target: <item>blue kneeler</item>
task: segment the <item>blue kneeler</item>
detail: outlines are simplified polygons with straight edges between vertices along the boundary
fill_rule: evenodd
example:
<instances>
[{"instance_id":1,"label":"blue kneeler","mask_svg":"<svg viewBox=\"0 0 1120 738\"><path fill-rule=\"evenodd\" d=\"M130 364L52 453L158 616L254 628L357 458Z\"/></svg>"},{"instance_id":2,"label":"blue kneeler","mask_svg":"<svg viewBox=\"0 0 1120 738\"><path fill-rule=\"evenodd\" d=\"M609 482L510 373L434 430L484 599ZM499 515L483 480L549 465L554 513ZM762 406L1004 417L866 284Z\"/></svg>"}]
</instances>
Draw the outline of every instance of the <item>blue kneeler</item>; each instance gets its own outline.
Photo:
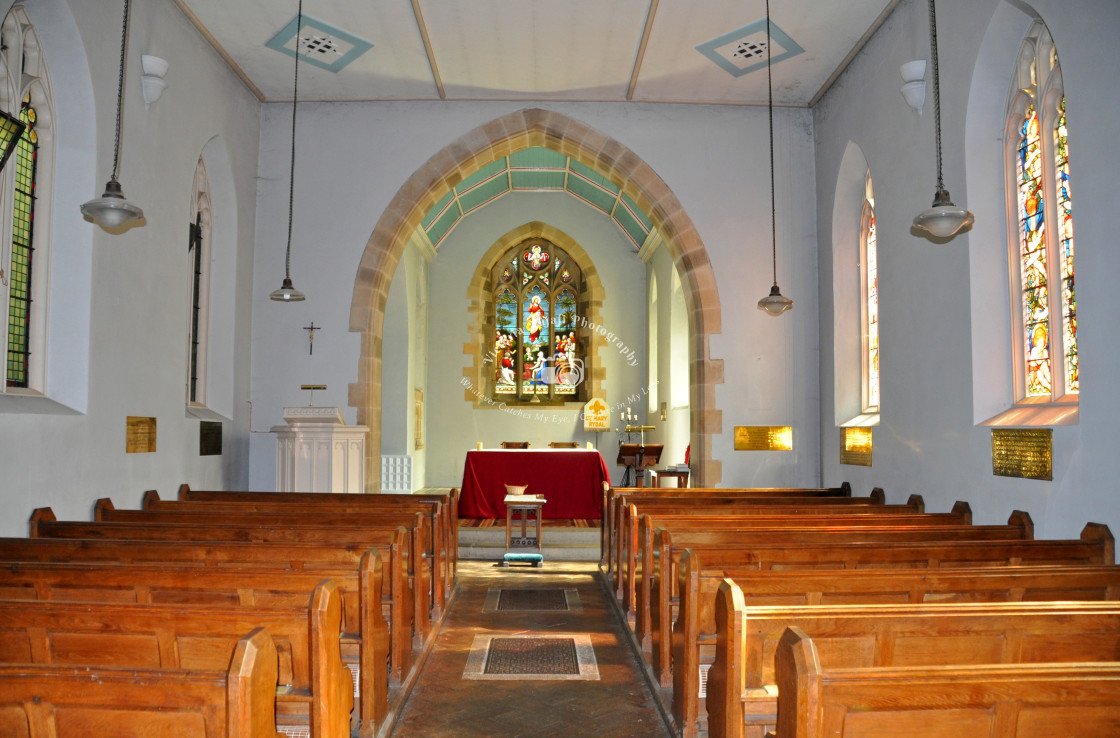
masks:
<instances>
[{"instance_id":1,"label":"blue kneeler","mask_svg":"<svg viewBox=\"0 0 1120 738\"><path fill-rule=\"evenodd\" d=\"M508 566L513 563L523 563L530 564L538 568L543 567L543 562L544 558L542 554L538 553L524 553L508 552L503 557L502 566Z\"/></svg>"}]
</instances>

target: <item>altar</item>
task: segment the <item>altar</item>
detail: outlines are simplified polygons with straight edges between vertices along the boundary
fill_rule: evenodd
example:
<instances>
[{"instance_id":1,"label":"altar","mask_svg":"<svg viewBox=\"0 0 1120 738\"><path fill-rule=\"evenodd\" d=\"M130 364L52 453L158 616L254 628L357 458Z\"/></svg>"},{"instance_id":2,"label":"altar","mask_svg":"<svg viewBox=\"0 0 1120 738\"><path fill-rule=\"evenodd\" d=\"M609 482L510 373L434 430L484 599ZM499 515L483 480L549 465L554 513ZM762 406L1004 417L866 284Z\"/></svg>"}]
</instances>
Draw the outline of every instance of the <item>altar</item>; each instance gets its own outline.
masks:
<instances>
[{"instance_id":1,"label":"altar","mask_svg":"<svg viewBox=\"0 0 1120 738\"><path fill-rule=\"evenodd\" d=\"M573 449L527 449L523 450L473 450L467 452L459 501L459 517L505 520L506 485L527 485L527 494L544 496L548 501L542 512L544 519L600 519L603 485L609 483L609 470L601 454L595 450Z\"/></svg>"}]
</instances>

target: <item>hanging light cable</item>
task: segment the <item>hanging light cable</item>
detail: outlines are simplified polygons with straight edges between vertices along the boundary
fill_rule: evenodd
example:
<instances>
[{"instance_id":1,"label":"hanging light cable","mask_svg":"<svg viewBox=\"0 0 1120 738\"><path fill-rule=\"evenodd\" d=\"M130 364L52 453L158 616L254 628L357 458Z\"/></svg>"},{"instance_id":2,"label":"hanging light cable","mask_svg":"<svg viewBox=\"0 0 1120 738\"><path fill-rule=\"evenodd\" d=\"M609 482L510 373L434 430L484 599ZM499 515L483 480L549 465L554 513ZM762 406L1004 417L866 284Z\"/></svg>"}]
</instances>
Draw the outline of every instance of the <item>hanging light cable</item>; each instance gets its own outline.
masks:
<instances>
[{"instance_id":1,"label":"hanging light cable","mask_svg":"<svg viewBox=\"0 0 1120 738\"><path fill-rule=\"evenodd\" d=\"M781 295L776 276L776 217L775 194L774 140L773 127L773 105L772 82L770 13L769 0L766 0L767 58L768 103L769 125L770 184L771 204L771 230L773 275L774 281L769 294L758 301L758 308L775 317L793 308L793 300Z\"/></svg>"},{"instance_id":2,"label":"hanging light cable","mask_svg":"<svg viewBox=\"0 0 1120 738\"><path fill-rule=\"evenodd\" d=\"M83 216L105 229L116 230L121 229L143 218L143 210L126 199L118 179L118 170L122 121L123 94L126 65L130 11L130 0L124 0L124 7L121 48L118 83L113 165L112 174L101 197L89 201L80 206Z\"/></svg>"},{"instance_id":3,"label":"hanging light cable","mask_svg":"<svg viewBox=\"0 0 1120 738\"><path fill-rule=\"evenodd\" d=\"M299 0L298 6L295 42L295 65L293 91L290 157L289 202L287 240L285 256L285 276L280 288L270 293L269 298L274 301L287 302L305 301L305 294L294 288L290 275L290 264L294 199L295 153L296 131L296 114L298 102L298 79L300 44L300 37L302 25L302 0Z\"/></svg>"},{"instance_id":4,"label":"hanging light cable","mask_svg":"<svg viewBox=\"0 0 1120 738\"><path fill-rule=\"evenodd\" d=\"M935 133L936 141L937 188L931 208L924 211L914 218L913 223L915 228L938 238L948 238L970 227L974 221L974 215L965 209L954 205L948 192L944 186L942 172L942 155L941 124L935 0L928 0L933 87Z\"/></svg>"}]
</instances>

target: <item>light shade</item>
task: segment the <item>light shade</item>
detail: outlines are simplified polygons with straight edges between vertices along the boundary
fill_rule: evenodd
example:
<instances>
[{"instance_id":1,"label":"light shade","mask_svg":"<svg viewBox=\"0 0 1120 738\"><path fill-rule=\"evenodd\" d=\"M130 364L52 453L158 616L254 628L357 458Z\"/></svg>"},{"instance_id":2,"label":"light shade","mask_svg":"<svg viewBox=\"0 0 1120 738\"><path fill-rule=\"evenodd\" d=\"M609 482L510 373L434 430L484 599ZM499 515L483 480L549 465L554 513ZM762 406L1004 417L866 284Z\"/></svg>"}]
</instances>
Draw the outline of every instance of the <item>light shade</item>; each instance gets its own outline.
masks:
<instances>
[{"instance_id":1,"label":"light shade","mask_svg":"<svg viewBox=\"0 0 1120 738\"><path fill-rule=\"evenodd\" d=\"M793 300L783 296L780 292L779 286L775 283L772 287L769 295L759 300L757 304L759 309L765 311L770 315L775 317L789 310L793 307Z\"/></svg>"},{"instance_id":2,"label":"light shade","mask_svg":"<svg viewBox=\"0 0 1120 738\"><path fill-rule=\"evenodd\" d=\"M274 301L291 302L301 301L305 300L305 294L294 288L291 278L285 277L280 288L270 293L269 298Z\"/></svg>"},{"instance_id":3,"label":"light shade","mask_svg":"<svg viewBox=\"0 0 1120 738\"><path fill-rule=\"evenodd\" d=\"M88 201L81 206L81 212L85 218L106 229L119 229L143 218L143 212L140 207L130 202L124 197L122 189L118 181L113 177L107 184L104 192L101 197Z\"/></svg>"},{"instance_id":4,"label":"light shade","mask_svg":"<svg viewBox=\"0 0 1120 738\"><path fill-rule=\"evenodd\" d=\"M924 231L937 238L947 238L971 227L975 219L973 214L965 209L955 206L952 202L948 191L944 189L939 189L935 196L932 207L922 212L914 219L913 224L916 229Z\"/></svg>"}]
</instances>

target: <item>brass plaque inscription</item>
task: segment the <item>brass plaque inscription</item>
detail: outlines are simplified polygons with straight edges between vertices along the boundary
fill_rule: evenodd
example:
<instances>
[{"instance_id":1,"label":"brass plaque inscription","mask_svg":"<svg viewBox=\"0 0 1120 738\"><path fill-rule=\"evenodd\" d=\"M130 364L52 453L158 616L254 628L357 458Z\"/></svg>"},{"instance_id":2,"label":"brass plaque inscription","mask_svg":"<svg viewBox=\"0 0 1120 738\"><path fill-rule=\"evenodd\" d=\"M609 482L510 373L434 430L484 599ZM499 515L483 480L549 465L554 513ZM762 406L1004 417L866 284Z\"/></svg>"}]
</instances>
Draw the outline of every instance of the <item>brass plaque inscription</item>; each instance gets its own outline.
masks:
<instances>
[{"instance_id":1,"label":"brass plaque inscription","mask_svg":"<svg viewBox=\"0 0 1120 738\"><path fill-rule=\"evenodd\" d=\"M792 428L788 426L735 426L734 450L763 451L776 451L792 450Z\"/></svg>"},{"instance_id":2,"label":"brass plaque inscription","mask_svg":"<svg viewBox=\"0 0 1120 738\"><path fill-rule=\"evenodd\" d=\"M200 421L199 450L200 456L218 455L222 455L222 439L223 423L215 421Z\"/></svg>"},{"instance_id":3,"label":"brass plaque inscription","mask_svg":"<svg viewBox=\"0 0 1120 738\"><path fill-rule=\"evenodd\" d=\"M871 427L848 427L840 429L842 433L840 455L840 463L850 465L872 466L873 435Z\"/></svg>"},{"instance_id":4,"label":"brass plaque inscription","mask_svg":"<svg viewBox=\"0 0 1120 738\"><path fill-rule=\"evenodd\" d=\"M993 474L1003 476L1042 480L1052 480L1052 429L992 429L992 446Z\"/></svg>"},{"instance_id":5,"label":"brass plaque inscription","mask_svg":"<svg viewBox=\"0 0 1120 738\"><path fill-rule=\"evenodd\" d=\"M152 417L126 416L126 453L148 453L156 451L157 429L156 418Z\"/></svg>"}]
</instances>

